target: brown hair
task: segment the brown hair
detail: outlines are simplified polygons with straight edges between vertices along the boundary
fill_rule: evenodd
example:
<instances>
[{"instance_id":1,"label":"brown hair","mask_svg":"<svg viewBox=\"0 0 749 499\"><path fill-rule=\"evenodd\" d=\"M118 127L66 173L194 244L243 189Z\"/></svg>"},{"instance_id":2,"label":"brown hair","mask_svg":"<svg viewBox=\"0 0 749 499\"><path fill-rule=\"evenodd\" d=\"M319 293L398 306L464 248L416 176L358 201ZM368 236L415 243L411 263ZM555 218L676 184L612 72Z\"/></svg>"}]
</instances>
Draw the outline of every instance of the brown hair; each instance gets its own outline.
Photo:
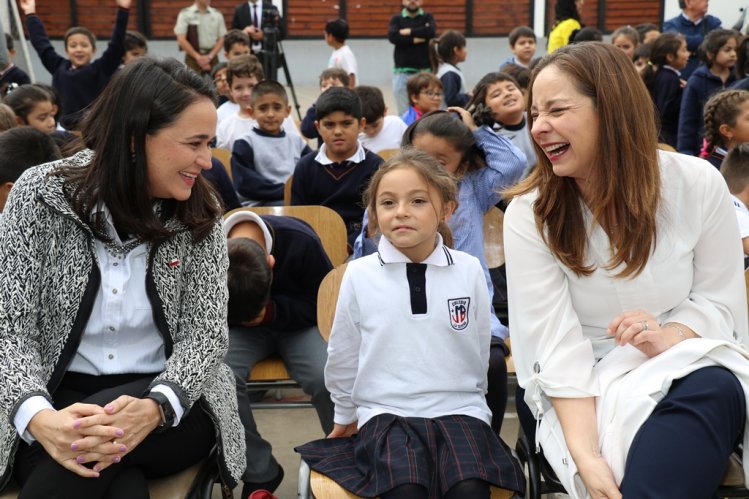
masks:
<instances>
[{"instance_id":1,"label":"brown hair","mask_svg":"<svg viewBox=\"0 0 749 499\"><path fill-rule=\"evenodd\" d=\"M328 68L323 70L319 78L319 84L321 87L325 80L331 79L338 80L345 87L349 87L350 83L349 75L344 69L340 68Z\"/></svg>"},{"instance_id":2,"label":"brown hair","mask_svg":"<svg viewBox=\"0 0 749 499\"><path fill-rule=\"evenodd\" d=\"M533 117L530 111L533 100L533 82L544 69L554 67L571 80L579 92L591 99L600 118L597 155L591 166L592 175L587 179L590 189L586 203L597 223L616 224L616 229L609 232L613 256L605 268L610 269L625 264L618 277L634 277L642 271L656 245L656 219L660 201L661 183L657 153L657 132L654 108L648 92L632 63L621 50L612 45L599 42L565 46L545 57L534 70L528 101L529 129L533 127ZM562 263L578 275L591 275L595 266L585 264L588 230L584 220L579 187L574 179L555 175L550 161L538 144L533 144L538 158L536 167L525 180L504 192L508 196L516 196L538 189L538 198L533 205L537 229L552 252ZM622 127L620 123L637 123L637 126Z\"/></svg>"},{"instance_id":3,"label":"brown hair","mask_svg":"<svg viewBox=\"0 0 749 499\"><path fill-rule=\"evenodd\" d=\"M408 78L406 85L410 105L414 106L413 97L417 96L431 85L436 85L441 91L443 87L441 80L432 73L420 72Z\"/></svg>"},{"instance_id":4,"label":"brown hair","mask_svg":"<svg viewBox=\"0 0 749 499\"><path fill-rule=\"evenodd\" d=\"M232 82L234 77L244 77L248 78L254 76L260 83L264 78L263 68L256 56L249 54L235 57L233 60L229 61L226 74L227 83L231 88Z\"/></svg>"},{"instance_id":5,"label":"brown hair","mask_svg":"<svg viewBox=\"0 0 749 499\"><path fill-rule=\"evenodd\" d=\"M453 208L457 209L458 203L457 197L458 187L454 177L445 170L436 159L426 153L410 147L406 147L390 159L381 165L372 177L363 195L364 203L368 210L369 216L368 232L373 235L379 231L376 208L377 191L382 178L388 173L400 168L410 168L423 178L426 183L437 191L444 206L451 202L455 204ZM444 245L449 247L453 246L452 234L446 222L441 220L438 227L438 231L442 236ZM441 214L437 213L437 217L441 219Z\"/></svg>"},{"instance_id":6,"label":"brown hair","mask_svg":"<svg viewBox=\"0 0 749 499\"><path fill-rule=\"evenodd\" d=\"M731 149L726 156L721 164L720 170L725 180L730 192L735 195L741 193L749 183L749 143L742 143Z\"/></svg>"},{"instance_id":7,"label":"brown hair","mask_svg":"<svg viewBox=\"0 0 749 499\"><path fill-rule=\"evenodd\" d=\"M734 90L728 89L715 94L706 102L704 109L705 137L707 144L707 150L711 151L717 146L727 148L727 143L726 138L720 131L720 127L725 124L734 128L737 118L741 111L741 105L749 99L749 91L740 89Z\"/></svg>"}]
</instances>

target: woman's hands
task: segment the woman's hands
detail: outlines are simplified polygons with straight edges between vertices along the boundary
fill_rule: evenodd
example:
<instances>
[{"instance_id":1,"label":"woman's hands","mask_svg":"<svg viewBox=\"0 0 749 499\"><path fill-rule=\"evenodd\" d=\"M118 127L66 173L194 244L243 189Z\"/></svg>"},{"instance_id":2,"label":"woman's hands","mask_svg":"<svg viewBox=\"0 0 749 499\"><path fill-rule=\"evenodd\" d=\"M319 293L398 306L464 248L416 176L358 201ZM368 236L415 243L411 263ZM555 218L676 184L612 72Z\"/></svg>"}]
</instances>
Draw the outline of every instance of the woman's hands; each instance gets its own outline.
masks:
<instances>
[{"instance_id":1,"label":"woman's hands","mask_svg":"<svg viewBox=\"0 0 749 499\"><path fill-rule=\"evenodd\" d=\"M19 5L24 14L27 15L34 14L35 12L35 0L19 0Z\"/></svg>"},{"instance_id":2,"label":"woman's hands","mask_svg":"<svg viewBox=\"0 0 749 499\"><path fill-rule=\"evenodd\" d=\"M358 432L357 421L355 421L347 425L335 424L333 429L329 435L327 435L327 438L346 437L350 437Z\"/></svg>"},{"instance_id":3,"label":"woman's hands","mask_svg":"<svg viewBox=\"0 0 749 499\"><path fill-rule=\"evenodd\" d=\"M610 468L601 455L575 459L575 463L581 476L592 499L621 499L622 495L614 479L613 474Z\"/></svg>"},{"instance_id":4,"label":"woman's hands","mask_svg":"<svg viewBox=\"0 0 749 499\"><path fill-rule=\"evenodd\" d=\"M609 335L613 336L617 344L621 346L629 343L649 357L653 357L663 352L677 343L685 339L697 336L687 326L671 323L661 326L653 315L646 311L639 309L624 312L613 319L607 329Z\"/></svg>"}]
</instances>

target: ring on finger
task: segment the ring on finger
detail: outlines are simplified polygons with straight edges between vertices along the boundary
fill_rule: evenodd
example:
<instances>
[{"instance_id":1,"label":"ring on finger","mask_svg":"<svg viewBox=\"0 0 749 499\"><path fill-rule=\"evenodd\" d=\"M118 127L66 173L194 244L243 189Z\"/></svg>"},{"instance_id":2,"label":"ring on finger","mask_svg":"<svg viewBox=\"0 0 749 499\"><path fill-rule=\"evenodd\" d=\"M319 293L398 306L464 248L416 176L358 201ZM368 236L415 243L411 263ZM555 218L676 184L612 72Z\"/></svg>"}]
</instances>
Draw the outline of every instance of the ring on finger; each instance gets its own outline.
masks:
<instances>
[{"instance_id":1,"label":"ring on finger","mask_svg":"<svg viewBox=\"0 0 749 499\"><path fill-rule=\"evenodd\" d=\"M646 320L642 320L644 321L641 321L642 331L647 331L649 330L649 326L647 321Z\"/></svg>"}]
</instances>

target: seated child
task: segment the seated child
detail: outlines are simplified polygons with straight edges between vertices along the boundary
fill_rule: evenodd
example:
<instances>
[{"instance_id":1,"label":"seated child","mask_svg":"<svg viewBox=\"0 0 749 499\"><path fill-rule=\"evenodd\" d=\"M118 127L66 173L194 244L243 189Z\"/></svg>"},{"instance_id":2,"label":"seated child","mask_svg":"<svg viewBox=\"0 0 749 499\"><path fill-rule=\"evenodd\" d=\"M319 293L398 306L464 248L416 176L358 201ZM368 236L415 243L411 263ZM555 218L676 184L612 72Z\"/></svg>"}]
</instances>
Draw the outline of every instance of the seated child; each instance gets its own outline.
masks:
<instances>
[{"instance_id":1,"label":"seated child","mask_svg":"<svg viewBox=\"0 0 749 499\"><path fill-rule=\"evenodd\" d=\"M299 134L286 134L283 124L291 109L285 89L281 84L271 81L259 82L253 89L248 114L256 122L252 129L234 142L232 150L231 168L235 188L242 204L275 205L283 205L284 185L289 176L293 173L297 163L302 156L312 151Z\"/></svg>"},{"instance_id":2,"label":"seated child","mask_svg":"<svg viewBox=\"0 0 749 499\"><path fill-rule=\"evenodd\" d=\"M0 103L0 132L6 131L17 126L16 116L13 110L8 105Z\"/></svg>"},{"instance_id":3,"label":"seated child","mask_svg":"<svg viewBox=\"0 0 749 499\"><path fill-rule=\"evenodd\" d=\"M707 153L706 159L717 168L721 169L721 163L729 151L738 145L749 141L749 91L729 89L714 94L705 104L704 111L705 149Z\"/></svg>"},{"instance_id":4,"label":"seated child","mask_svg":"<svg viewBox=\"0 0 749 499\"><path fill-rule=\"evenodd\" d=\"M635 26L635 30L638 32L640 44L648 44L652 43L659 37L661 33L657 25L650 23L643 23Z\"/></svg>"},{"instance_id":5,"label":"seated child","mask_svg":"<svg viewBox=\"0 0 749 499\"><path fill-rule=\"evenodd\" d=\"M474 122L478 126L486 125L492 128L497 134L505 137L526 155L526 167L522 177L526 176L536 164L536 156L530 132L527 126L524 96L516 81L510 76L502 72L494 72L484 76L474 88L472 100L467 107L472 114Z\"/></svg>"},{"instance_id":6,"label":"seated child","mask_svg":"<svg viewBox=\"0 0 749 499\"><path fill-rule=\"evenodd\" d=\"M366 151L358 141L358 136L363 127L361 101L353 90L346 88L332 88L320 95L316 103L317 113L316 126L324 142L319 151L310 153L302 157L296 165L292 182L291 205L322 205L331 208L340 215L346 225L350 249L361 227L361 222L364 210L361 204L361 195L372 176L382 162L381 158L370 151Z\"/></svg>"},{"instance_id":7,"label":"seated child","mask_svg":"<svg viewBox=\"0 0 749 499\"><path fill-rule=\"evenodd\" d=\"M233 80L237 88L237 95L242 97L245 109L248 105L250 100L252 88L258 83L264 79L264 74L262 66L256 56L250 54L238 56L228 63L226 71L226 81L231 98L217 108L217 142L221 143L220 137L222 125L227 118L234 116L241 112L242 107L235 96L235 92L231 89ZM244 113L242 117L249 118ZM235 80L232 76L237 76Z\"/></svg>"},{"instance_id":8,"label":"seated child","mask_svg":"<svg viewBox=\"0 0 749 499\"><path fill-rule=\"evenodd\" d=\"M124 43L131 0L115 0L118 8L113 32L107 48L100 58L92 62L96 49L96 41L92 32L83 27L71 27L64 36L65 51L69 59L63 57L57 53L51 43L41 20L36 14L35 0L21 0L19 4L26 16L26 23L31 41L44 66L52 75L52 85L59 92L62 103L62 112L61 123L67 129L75 129L87 108L102 91L120 65L125 52Z\"/></svg>"},{"instance_id":9,"label":"seated child","mask_svg":"<svg viewBox=\"0 0 749 499\"><path fill-rule=\"evenodd\" d=\"M12 61L16 54L13 38L8 33L4 33L5 37L9 60L5 67L0 68L0 89L8 86L9 84L14 83L18 85L22 85L31 83L29 76L24 70L15 65Z\"/></svg>"},{"instance_id":10,"label":"seated child","mask_svg":"<svg viewBox=\"0 0 749 499\"><path fill-rule=\"evenodd\" d=\"M433 73L421 72L410 77L407 81L407 91L411 106L401 118L407 126L421 118L422 115L439 109L442 103L443 91L442 82Z\"/></svg>"},{"instance_id":11,"label":"seated child","mask_svg":"<svg viewBox=\"0 0 749 499\"><path fill-rule=\"evenodd\" d=\"M506 64L502 67L501 72L512 77L523 94L526 98L529 89L529 85L532 71L528 68L523 67L516 64Z\"/></svg>"},{"instance_id":12,"label":"seated child","mask_svg":"<svg viewBox=\"0 0 749 499\"><path fill-rule=\"evenodd\" d=\"M721 168L721 172L725 179L732 197L736 212L743 249L745 256L749 256L749 211L746 206L749 206L749 143L743 143L735 147L728 153L723 162Z\"/></svg>"},{"instance_id":13,"label":"seated child","mask_svg":"<svg viewBox=\"0 0 749 499\"><path fill-rule=\"evenodd\" d=\"M56 129L55 114L56 109L51 95L44 89L36 85L29 84L27 85L22 85L6 96L3 102L9 106L15 113L17 124L23 126L31 126L47 134L53 133Z\"/></svg>"},{"instance_id":14,"label":"seated child","mask_svg":"<svg viewBox=\"0 0 749 499\"><path fill-rule=\"evenodd\" d=\"M327 44L334 49L328 63L328 68L339 68L344 70L349 78L349 87L352 88L356 86L358 68L356 59L349 46L345 43L349 33L349 27L347 22L343 19L330 20L326 25L324 37Z\"/></svg>"},{"instance_id":15,"label":"seated child","mask_svg":"<svg viewBox=\"0 0 749 499\"><path fill-rule=\"evenodd\" d=\"M362 102L362 111L365 122L362 132L359 136L359 140L363 147L375 153L388 149L395 149L400 147L402 136L407 126L399 116L387 115L387 110L382 92L377 87L367 86L359 86L354 89Z\"/></svg>"},{"instance_id":16,"label":"seated child","mask_svg":"<svg viewBox=\"0 0 749 499\"><path fill-rule=\"evenodd\" d=\"M376 253L349 263L343 278L328 346L325 381L335 407L334 428L327 439L314 441L296 449L309 466L358 496L390 498L489 498L491 484L523 493L525 480L516 459L489 424L492 415L485 399L490 337L490 303L480 264L475 257L450 248L450 232L446 224L457 204L457 187L453 178L437 160L420 151L405 150L380 167L368 187L364 200L371 215L370 225L382 234Z\"/></svg>"},{"instance_id":17,"label":"seated child","mask_svg":"<svg viewBox=\"0 0 749 499\"><path fill-rule=\"evenodd\" d=\"M224 38L224 56L227 61L231 61L237 57L250 54L250 40L248 34L241 30L233 29L228 31Z\"/></svg>"},{"instance_id":18,"label":"seated child","mask_svg":"<svg viewBox=\"0 0 749 499\"><path fill-rule=\"evenodd\" d=\"M321 94L330 88L335 87L350 87L350 82L348 73L344 70L340 68L327 68L321 73L319 78L320 92ZM314 102L308 109L304 117L301 122L300 131L305 138L312 139L318 139L318 149L322 142L315 126L316 116L316 107Z\"/></svg>"},{"instance_id":19,"label":"seated child","mask_svg":"<svg viewBox=\"0 0 749 499\"><path fill-rule=\"evenodd\" d=\"M146 38L140 32L128 30L125 35L124 47L125 53L122 60L123 65L125 65L147 55L148 51L148 47Z\"/></svg>"},{"instance_id":20,"label":"seated child","mask_svg":"<svg viewBox=\"0 0 749 499\"><path fill-rule=\"evenodd\" d=\"M509 57L500 63L500 72L506 64L515 64L522 67L529 68L534 61L540 58L534 58L536 50L537 42L535 33L530 27L524 26L518 26L511 31L509 37L509 43L513 56Z\"/></svg>"},{"instance_id":21,"label":"seated child","mask_svg":"<svg viewBox=\"0 0 749 499\"><path fill-rule=\"evenodd\" d=\"M23 126L0 133L0 173L0 215L3 210L13 185L25 170L31 167L63 158L54 140L47 134L31 127Z\"/></svg>"},{"instance_id":22,"label":"seated child","mask_svg":"<svg viewBox=\"0 0 749 499\"><path fill-rule=\"evenodd\" d=\"M217 104L217 108L219 108L225 103L231 101L231 91L226 78L228 67L228 62L221 62L212 68L211 75L218 98Z\"/></svg>"}]
</instances>

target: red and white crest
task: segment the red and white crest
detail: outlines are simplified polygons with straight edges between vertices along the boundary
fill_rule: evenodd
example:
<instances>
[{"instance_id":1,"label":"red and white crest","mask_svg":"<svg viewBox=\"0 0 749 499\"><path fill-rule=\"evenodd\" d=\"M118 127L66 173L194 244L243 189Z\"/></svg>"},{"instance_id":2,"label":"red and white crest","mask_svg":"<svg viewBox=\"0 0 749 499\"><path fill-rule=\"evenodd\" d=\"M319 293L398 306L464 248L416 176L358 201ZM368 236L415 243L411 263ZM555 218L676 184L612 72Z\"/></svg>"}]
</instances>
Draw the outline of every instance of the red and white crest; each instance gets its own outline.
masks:
<instances>
[{"instance_id":1,"label":"red and white crest","mask_svg":"<svg viewBox=\"0 0 749 499\"><path fill-rule=\"evenodd\" d=\"M463 297L465 298L448 299L448 307L451 325L453 329L460 331L466 328L469 322L469 317L470 297Z\"/></svg>"}]
</instances>

